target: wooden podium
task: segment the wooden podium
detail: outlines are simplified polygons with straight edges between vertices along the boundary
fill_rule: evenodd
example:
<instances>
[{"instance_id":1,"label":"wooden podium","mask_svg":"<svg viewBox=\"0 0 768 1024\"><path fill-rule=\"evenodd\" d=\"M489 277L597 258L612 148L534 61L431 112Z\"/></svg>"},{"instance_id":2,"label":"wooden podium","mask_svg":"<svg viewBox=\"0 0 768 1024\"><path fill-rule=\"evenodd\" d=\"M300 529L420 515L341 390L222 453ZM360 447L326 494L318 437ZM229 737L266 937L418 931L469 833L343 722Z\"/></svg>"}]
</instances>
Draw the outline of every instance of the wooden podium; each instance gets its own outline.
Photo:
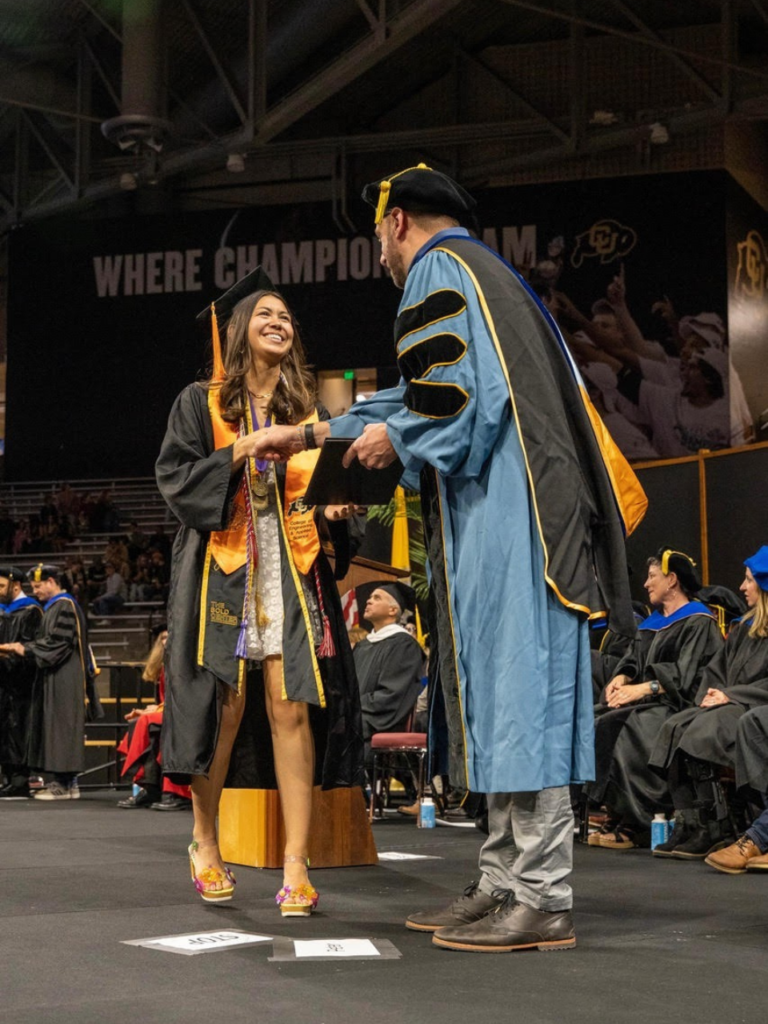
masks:
<instances>
[{"instance_id":1,"label":"wooden podium","mask_svg":"<svg viewBox=\"0 0 768 1024\"><path fill-rule=\"evenodd\" d=\"M219 844L222 857L225 862L260 868L281 868L283 863L285 836L278 792L274 790L224 789L219 810ZM317 787L314 792L309 857L313 868L371 865L378 863L378 857L361 790L357 787L336 789L324 791Z\"/></svg>"}]
</instances>

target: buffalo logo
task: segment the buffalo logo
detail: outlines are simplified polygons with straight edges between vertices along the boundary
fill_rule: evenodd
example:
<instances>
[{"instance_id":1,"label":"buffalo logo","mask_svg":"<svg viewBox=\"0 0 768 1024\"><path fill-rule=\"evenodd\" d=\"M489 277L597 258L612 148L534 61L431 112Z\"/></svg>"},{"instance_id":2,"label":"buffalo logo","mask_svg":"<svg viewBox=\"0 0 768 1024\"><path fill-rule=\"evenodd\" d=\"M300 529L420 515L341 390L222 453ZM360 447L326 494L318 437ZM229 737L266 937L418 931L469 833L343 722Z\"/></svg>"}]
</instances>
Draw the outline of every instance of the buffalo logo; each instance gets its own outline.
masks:
<instances>
[{"instance_id":1,"label":"buffalo logo","mask_svg":"<svg viewBox=\"0 0 768 1024\"><path fill-rule=\"evenodd\" d=\"M288 517L296 514L300 515L309 512L314 506L307 504L304 499L304 496L302 495L290 503L288 510Z\"/></svg>"},{"instance_id":2,"label":"buffalo logo","mask_svg":"<svg viewBox=\"0 0 768 1024\"><path fill-rule=\"evenodd\" d=\"M737 296L749 299L761 299L765 294L768 283L768 255L765 241L759 232L753 230L748 232L746 240L737 243L738 261L735 284L735 291Z\"/></svg>"},{"instance_id":3,"label":"buffalo logo","mask_svg":"<svg viewBox=\"0 0 768 1024\"><path fill-rule=\"evenodd\" d=\"M603 265L625 257L637 244L637 233L631 228L611 219L602 219L597 221L586 231L576 236L576 246L571 256L571 263L576 268L580 267L585 259L598 258Z\"/></svg>"}]
</instances>

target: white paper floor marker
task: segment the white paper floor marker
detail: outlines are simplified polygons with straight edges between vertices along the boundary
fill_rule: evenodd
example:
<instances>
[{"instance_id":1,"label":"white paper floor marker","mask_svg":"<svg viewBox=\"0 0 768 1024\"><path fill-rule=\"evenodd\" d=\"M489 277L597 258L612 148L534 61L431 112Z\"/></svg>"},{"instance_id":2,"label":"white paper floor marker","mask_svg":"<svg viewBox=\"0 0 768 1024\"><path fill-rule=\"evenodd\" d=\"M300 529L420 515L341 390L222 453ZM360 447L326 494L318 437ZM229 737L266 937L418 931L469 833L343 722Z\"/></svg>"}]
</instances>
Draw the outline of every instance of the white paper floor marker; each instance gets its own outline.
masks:
<instances>
[{"instance_id":1,"label":"white paper floor marker","mask_svg":"<svg viewBox=\"0 0 768 1024\"><path fill-rule=\"evenodd\" d=\"M294 940L294 950L297 958L322 957L380 956L379 952L369 939L336 939L332 940Z\"/></svg>"},{"instance_id":2,"label":"white paper floor marker","mask_svg":"<svg viewBox=\"0 0 768 1024\"><path fill-rule=\"evenodd\" d=\"M213 931L147 938L136 940L126 940L123 944L143 947L156 950L186 955L192 955L258 944L272 941L272 937L258 934L224 929Z\"/></svg>"},{"instance_id":3,"label":"white paper floor marker","mask_svg":"<svg viewBox=\"0 0 768 1024\"><path fill-rule=\"evenodd\" d=\"M443 859L442 857L433 855L426 855L406 852L387 851L378 853L379 860L392 861L422 860L429 859Z\"/></svg>"},{"instance_id":4,"label":"white paper floor marker","mask_svg":"<svg viewBox=\"0 0 768 1024\"><path fill-rule=\"evenodd\" d=\"M290 961L297 962L318 961L331 959L342 960L383 960L400 958L401 954L388 939L333 938L306 940L299 940L282 937L276 937L273 941L273 955L269 961Z\"/></svg>"}]
</instances>

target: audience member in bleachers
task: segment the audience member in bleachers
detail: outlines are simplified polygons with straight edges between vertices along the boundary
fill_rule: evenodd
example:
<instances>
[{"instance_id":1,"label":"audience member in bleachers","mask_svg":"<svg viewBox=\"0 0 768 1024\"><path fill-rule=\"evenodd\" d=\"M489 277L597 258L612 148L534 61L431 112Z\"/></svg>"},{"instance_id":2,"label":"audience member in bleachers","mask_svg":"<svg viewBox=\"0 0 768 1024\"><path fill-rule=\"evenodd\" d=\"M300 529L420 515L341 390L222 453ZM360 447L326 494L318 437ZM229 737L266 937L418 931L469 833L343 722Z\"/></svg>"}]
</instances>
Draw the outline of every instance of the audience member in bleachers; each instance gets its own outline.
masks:
<instances>
[{"instance_id":1,"label":"audience member in bleachers","mask_svg":"<svg viewBox=\"0 0 768 1024\"><path fill-rule=\"evenodd\" d=\"M33 541L30 518L23 518L17 525L14 534L12 544L12 553L15 555L29 553L32 549Z\"/></svg>"},{"instance_id":2,"label":"audience member in bleachers","mask_svg":"<svg viewBox=\"0 0 768 1024\"><path fill-rule=\"evenodd\" d=\"M148 546L148 539L146 535L140 528L139 524L136 520L132 520L128 525L128 531L126 535L127 549L128 558L133 562L145 551Z\"/></svg>"},{"instance_id":3,"label":"audience member in bleachers","mask_svg":"<svg viewBox=\"0 0 768 1024\"><path fill-rule=\"evenodd\" d=\"M206 902L231 898L235 883L220 858L215 817L231 757L233 784L279 788L286 838L282 888L276 898L284 915L309 916L319 899L308 878L308 852L314 782L330 787L363 785L359 695L337 587L318 535L318 521L337 540L348 538L346 522L355 507L327 507L322 515L302 501L319 452L305 451L282 467L264 461L265 422L288 423L301 448L309 448L304 422L317 420L315 381L307 369L294 318L278 295L239 282L237 299L216 301L218 316L230 315L223 362L214 336L214 371L210 383L188 386L175 401L157 464L159 489L182 525L175 544L167 661L168 675L162 744L164 771L193 775L194 839L189 851L197 890ZM339 547L335 571L342 576L347 569ZM237 735L247 751L238 759ZM241 730L247 688L247 718Z\"/></svg>"},{"instance_id":4,"label":"audience member in bleachers","mask_svg":"<svg viewBox=\"0 0 768 1024\"><path fill-rule=\"evenodd\" d=\"M87 571L87 581L88 599L89 603L93 602L101 593L106 580L107 574L101 554L95 554Z\"/></svg>"},{"instance_id":5,"label":"audience member in bleachers","mask_svg":"<svg viewBox=\"0 0 768 1024\"><path fill-rule=\"evenodd\" d=\"M694 598L700 587L691 558L683 553L664 548L648 561L648 575L644 585L655 611L641 623L632 646L618 664L615 675L604 690L603 701L596 709L596 780L585 788L590 799L606 806L609 816L602 828L589 837L590 845L622 851L644 843L654 812L672 808L666 784L647 764L662 725L673 713L691 705L700 685L704 667L722 647L722 637L711 611Z\"/></svg>"},{"instance_id":6,"label":"audience member in bleachers","mask_svg":"<svg viewBox=\"0 0 768 1024\"><path fill-rule=\"evenodd\" d=\"M111 563L119 574L125 579L130 573L130 564L127 544L123 540L118 537L113 536L110 539L104 551L103 558L105 565Z\"/></svg>"},{"instance_id":7,"label":"audience member in bleachers","mask_svg":"<svg viewBox=\"0 0 768 1024\"><path fill-rule=\"evenodd\" d=\"M105 566L106 577L102 591L92 603L92 610L95 615L108 617L120 611L124 605L127 595L127 586L122 574L118 572L114 564L106 561Z\"/></svg>"},{"instance_id":8,"label":"audience member in bleachers","mask_svg":"<svg viewBox=\"0 0 768 1024\"><path fill-rule=\"evenodd\" d=\"M66 567L61 579L62 587L75 598L82 607L86 607L88 603L88 580L83 561L80 556L67 559Z\"/></svg>"},{"instance_id":9,"label":"audience member in bleachers","mask_svg":"<svg viewBox=\"0 0 768 1024\"><path fill-rule=\"evenodd\" d=\"M364 618L372 624L373 630L354 647L353 656L359 685L366 759L370 756L370 740L373 733L400 731L404 729L420 692L424 654L417 640L399 623L410 601L414 596L411 588L399 583L382 583L370 594L364 609Z\"/></svg>"},{"instance_id":10,"label":"audience member in bleachers","mask_svg":"<svg viewBox=\"0 0 768 1024\"><path fill-rule=\"evenodd\" d=\"M165 563L170 563L172 550L172 539L167 535L163 525L159 524L154 532L150 537L147 544L147 548L152 551L159 551L162 555Z\"/></svg>"},{"instance_id":11,"label":"audience member in bleachers","mask_svg":"<svg viewBox=\"0 0 768 1024\"><path fill-rule=\"evenodd\" d=\"M740 874L746 871L768 871L768 705L748 710L738 722L735 751L736 784L738 789L762 809L750 826L738 840L726 848L710 852L704 862L726 874ZM761 585L763 590L768 589L768 557L764 557L762 563L764 580ZM758 622L758 612L754 617L754 623ZM763 628L768 621L763 617Z\"/></svg>"},{"instance_id":12,"label":"audience member in bleachers","mask_svg":"<svg viewBox=\"0 0 768 1024\"><path fill-rule=\"evenodd\" d=\"M130 728L117 750L125 756L121 776L132 778L135 784L141 784L138 793L118 802L117 806L123 809L135 809L143 807L165 811L191 809L191 792L189 786L175 784L166 776L162 776L160 746L160 736L163 718L165 695L165 676L163 662L168 629L160 627L142 676L145 681L157 683L157 703L134 709L125 716Z\"/></svg>"},{"instance_id":13,"label":"audience member in bleachers","mask_svg":"<svg viewBox=\"0 0 768 1024\"><path fill-rule=\"evenodd\" d=\"M36 670L34 660L12 651L0 658L0 765L6 781L0 790L0 798L30 797L28 755L32 688ZM37 638L42 618L42 610L38 602L26 595L21 587L26 578L24 572L16 566L1 566L0 571L0 644L15 643L23 644Z\"/></svg>"},{"instance_id":14,"label":"audience member in bleachers","mask_svg":"<svg viewBox=\"0 0 768 1024\"><path fill-rule=\"evenodd\" d=\"M139 553L136 559L135 566L131 574L129 586L129 599L131 603L151 601L155 588L152 582L152 575L149 556L145 553Z\"/></svg>"},{"instance_id":15,"label":"audience member in bleachers","mask_svg":"<svg viewBox=\"0 0 768 1024\"><path fill-rule=\"evenodd\" d=\"M149 600L165 602L168 597L171 571L166 559L160 549L151 550L149 570L151 590Z\"/></svg>"},{"instance_id":16,"label":"audience member in bleachers","mask_svg":"<svg viewBox=\"0 0 768 1024\"><path fill-rule=\"evenodd\" d=\"M737 728L740 718L750 709L768 705L768 547L763 547L758 553L745 561L746 573L741 588L750 610L749 614L732 626L725 643L704 670L694 707L676 713L664 723L652 752L650 765L666 776L674 805L676 825L671 839L655 848L654 855L687 859L703 858L726 839L734 835L718 778L720 768L733 768Z\"/></svg>"},{"instance_id":17,"label":"audience member in bleachers","mask_svg":"<svg viewBox=\"0 0 768 1024\"><path fill-rule=\"evenodd\" d=\"M85 617L78 605L60 586L61 571L57 566L40 563L29 574L34 595L43 605L43 617L38 637L33 640L0 644L0 653L12 653L35 662L38 670L33 683L28 764L33 769L53 774L53 780L34 797L38 800L67 800L80 798L77 775L85 769L84 756L85 694L88 699L89 718L100 717L102 713L95 691L88 650Z\"/></svg>"}]
</instances>

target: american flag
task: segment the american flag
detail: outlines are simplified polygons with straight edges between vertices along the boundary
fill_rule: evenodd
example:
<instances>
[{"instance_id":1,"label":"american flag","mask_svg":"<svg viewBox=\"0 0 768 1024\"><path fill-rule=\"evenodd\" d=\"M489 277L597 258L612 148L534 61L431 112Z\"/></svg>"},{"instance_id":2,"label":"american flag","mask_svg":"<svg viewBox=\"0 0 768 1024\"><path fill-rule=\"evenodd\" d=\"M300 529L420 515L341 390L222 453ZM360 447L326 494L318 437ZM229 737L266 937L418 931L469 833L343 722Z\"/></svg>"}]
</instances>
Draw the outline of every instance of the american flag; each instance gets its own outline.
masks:
<instances>
[{"instance_id":1,"label":"american flag","mask_svg":"<svg viewBox=\"0 0 768 1024\"><path fill-rule=\"evenodd\" d=\"M356 590L352 588L345 593L341 598L342 609L346 626L348 630L359 626L359 612L356 594Z\"/></svg>"}]
</instances>

